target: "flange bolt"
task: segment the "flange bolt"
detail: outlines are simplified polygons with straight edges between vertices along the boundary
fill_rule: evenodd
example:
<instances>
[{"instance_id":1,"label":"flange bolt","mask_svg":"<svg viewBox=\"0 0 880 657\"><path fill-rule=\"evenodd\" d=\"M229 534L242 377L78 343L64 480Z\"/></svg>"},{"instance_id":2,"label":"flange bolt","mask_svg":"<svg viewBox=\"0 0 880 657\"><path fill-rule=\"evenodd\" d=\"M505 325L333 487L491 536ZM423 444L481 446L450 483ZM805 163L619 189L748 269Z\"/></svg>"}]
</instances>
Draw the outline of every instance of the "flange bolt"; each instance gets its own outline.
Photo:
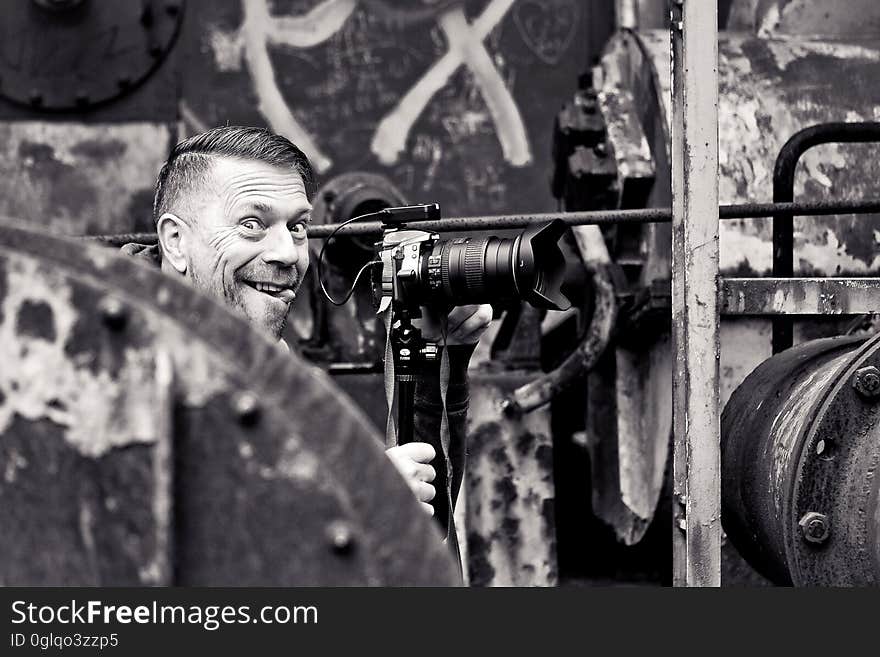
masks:
<instances>
[{"instance_id":1,"label":"flange bolt","mask_svg":"<svg viewBox=\"0 0 880 657\"><path fill-rule=\"evenodd\" d=\"M875 398L880 395L880 371L877 367L871 366L867 366L857 370L853 379L853 386L858 393L863 397L868 398Z\"/></svg>"},{"instance_id":2,"label":"flange bolt","mask_svg":"<svg viewBox=\"0 0 880 657\"><path fill-rule=\"evenodd\" d=\"M811 511L803 515L799 522L800 527L805 540L810 543L817 544L822 544L827 540L830 534L830 523L827 516L821 513Z\"/></svg>"}]
</instances>

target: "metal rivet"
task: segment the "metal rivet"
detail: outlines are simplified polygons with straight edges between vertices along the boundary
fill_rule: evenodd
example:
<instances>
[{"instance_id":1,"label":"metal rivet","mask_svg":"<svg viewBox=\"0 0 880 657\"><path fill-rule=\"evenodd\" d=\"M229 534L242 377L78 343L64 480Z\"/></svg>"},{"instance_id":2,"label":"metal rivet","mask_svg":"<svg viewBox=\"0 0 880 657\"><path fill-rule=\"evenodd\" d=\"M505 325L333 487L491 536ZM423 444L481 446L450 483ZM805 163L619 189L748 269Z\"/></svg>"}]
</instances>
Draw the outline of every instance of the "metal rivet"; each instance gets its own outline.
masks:
<instances>
[{"instance_id":1,"label":"metal rivet","mask_svg":"<svg viewBox=\"0 0 880 657\"><path fill-rule=\"evenodd\" d=\"M99 305L99 310L105 325L112 330L117 331L121 330L125 327L128 317L128 312L124 304L119 299L109 296L102 299Z\"/></svg>"},{"instance_id":2,"label":"metal rivet","mask_svg":"<svg viewBox=\"0 0 880 657\"><path fill-rule=\"evenodd\" d=\"M332 551L340 555L349 553L353 547L354 541L353 533L348 524L342 521L333 521L326 527L326 534Z\"/></svg>"},{"instance_id":3,"label":"metal rivet","mask_svg":"<svg viewBox=\"0 0 880 657\"><path fill-rule=\"evenodd\" d=\"M830 534L830 523L826 515L816 512L811 511L803 515L799 523L804 539L808 542L815 544L820 544L825 542L828 538Z\"/></svg>"},{"instance_id":4,"label":"metal rivet","mask_svg":"<svg viewBox=\"0 0 880 657\"><path fill-rule=\"evenodd\" d=\"M234 397L233 404L234 410L241 424L246 425L252 425L256 423L259 417L260 405L258 399L253 393L247 392L241 392Z\"/></svg>"},{"instance_id":5,"label":"metal rivet","mask_svg":"<svg viewBox=\"0 0 880 657\"><path fill-rule=\"evenodd\" d=\"M516 419L520 418L522 414L522 410L518 403L513 399L504 399L501 404L501 411L508 419Z\"/></svg>"},{"instance_id":6,"label":"metal rivet","mask_svg":"<svg viewBox=\"0 0 880 657\"><path fill-rule=\"evenodd\" d=\"M858 369L853 378L853 386L858 394L866 398L874 398L880 395L880 370L872 365Z\"/></svg>"}]
</instances>

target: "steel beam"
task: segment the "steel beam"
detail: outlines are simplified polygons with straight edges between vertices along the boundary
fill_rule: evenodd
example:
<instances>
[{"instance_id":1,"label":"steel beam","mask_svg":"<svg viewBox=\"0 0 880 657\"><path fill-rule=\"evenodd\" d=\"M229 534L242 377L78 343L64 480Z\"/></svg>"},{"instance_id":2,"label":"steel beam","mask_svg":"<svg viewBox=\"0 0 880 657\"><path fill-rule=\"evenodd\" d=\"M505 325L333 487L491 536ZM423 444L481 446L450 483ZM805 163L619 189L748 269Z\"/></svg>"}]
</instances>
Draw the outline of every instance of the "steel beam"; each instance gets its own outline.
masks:
<instances>
[{"instance_id":1,"label":"steel beam","mask_svg":"<svg viewBox=\"0 0 880 657\"><path fill-rule=\"evenodd\" d=\"M722 314L763 316L770 315L854 315L880 312L880 278L860 278L852 279L830 278L726 278L721 281L719 300Z\"/></svg>"},{"instance_id":2,"label":"steel beam","mask_svg":"<svg viewBox=\"0 0 880 657\"><path fill-rule=\"evenodd\" d=\"M721 561L720 486L718 253L718 76L717 3L700 0L672 0L673 99L672 146L673 225L672 236L672 290L674 370L673 379L674 476L673 583L677 586L719 586Z\"/></svg>"}]
</instances>

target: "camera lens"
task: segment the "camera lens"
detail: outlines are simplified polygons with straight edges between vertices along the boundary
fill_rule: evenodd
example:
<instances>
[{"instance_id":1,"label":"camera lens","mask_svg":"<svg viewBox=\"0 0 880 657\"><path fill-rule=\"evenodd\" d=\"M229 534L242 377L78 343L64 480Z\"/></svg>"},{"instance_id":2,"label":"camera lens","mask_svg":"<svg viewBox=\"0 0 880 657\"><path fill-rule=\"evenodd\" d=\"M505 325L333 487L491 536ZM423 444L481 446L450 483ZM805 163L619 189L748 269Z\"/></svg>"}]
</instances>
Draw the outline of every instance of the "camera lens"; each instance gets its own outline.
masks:
<instances>
[{"instance_id":1,"label":"camera lens","mask_svg":"<svg viewBox=\"0 0 880 657\"><path fill-rule=\"evenodd\" d=\"M424 293L436 301L454 305L504 302L522 298L538 308L565 309L571 305L559 290L565 271L565 261L556 243L566 227L561 223L554 222L543 227L530 228L514 238L485 237L481 238L461 238L435 242L426 258L422 257L420 279L427 288Z\"/></svg>"}]
</instances>

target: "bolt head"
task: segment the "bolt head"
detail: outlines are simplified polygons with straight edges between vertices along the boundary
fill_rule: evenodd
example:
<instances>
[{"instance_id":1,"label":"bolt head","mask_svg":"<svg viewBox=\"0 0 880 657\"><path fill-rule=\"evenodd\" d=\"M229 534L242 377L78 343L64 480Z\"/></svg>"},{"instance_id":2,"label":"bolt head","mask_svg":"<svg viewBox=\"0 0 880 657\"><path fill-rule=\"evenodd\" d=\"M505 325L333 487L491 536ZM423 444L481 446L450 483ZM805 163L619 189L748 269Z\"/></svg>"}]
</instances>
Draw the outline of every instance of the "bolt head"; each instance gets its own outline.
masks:
<instances>
[{"instance_id":1,"label":"bolt head","mask_svg":"<svg viewBox=\"0 0 880 657\"><path fill-rule=\"evenodd\" d=\"M799 522L800 527L804 538L807 542L815 544L822 544L827 540L830 534L830 523L828 517L824 514L812 511L803 515Z\"/></svg>"},{"instance_id":2,"label":"bolt head","mask_svg":"<svg viewBox=\"0 0 880 657\"><path fill-rule=\"evenodd\" d=\"M880 369L873 366L867 366L856 371L853 380L853 386L858 394L866 398L872 398L880 396Z\"/></svg>"},{"instance_id":3,"label":"bolt head","mask_svg":"<svg viewBox=\"0 0 880 657\"><path fill-rule=\"evenodd\" d=\"M342 555L350 552L354 543L354 537L351 527L345 522L336 520L330 523L326 529L326 535L331 548L334 553Z\"/></svg>"},{"instance_id":4,"label":"bolt head","mask_svg":"<svg viewBox=\"0 0 880 657\"><path fill-rule=\"evenodd\" d=\"M238 418L240 423L247 426L255 424L259 416L260 404L255 394L246 391L237 394L233 401L233 409Z\"/></svg>"},{"instance_id":5,"label":"bolt head","mask_svg":"<svg viewBox=\"0 0 880 657\"><path fill-rule=\"evenodd\" d=\"M504 416L510 419L519 419L522 415L522 410L518 403L513 399L504 399L501 404L501 410Z\"/></svg>"},{"instance_id":6,"label":"bolt head","mask_svg":"<svg viewBox=\"0 0 880 657\"><path fill-rule=\"evenodd\" d=\"M108 328L115 331L121 330L125 327L128 317L128 313L126 308L122 301L112 296L108 296L101 300L99 304L99 309L103 321Z\"/></svg>"}]
</instances>

